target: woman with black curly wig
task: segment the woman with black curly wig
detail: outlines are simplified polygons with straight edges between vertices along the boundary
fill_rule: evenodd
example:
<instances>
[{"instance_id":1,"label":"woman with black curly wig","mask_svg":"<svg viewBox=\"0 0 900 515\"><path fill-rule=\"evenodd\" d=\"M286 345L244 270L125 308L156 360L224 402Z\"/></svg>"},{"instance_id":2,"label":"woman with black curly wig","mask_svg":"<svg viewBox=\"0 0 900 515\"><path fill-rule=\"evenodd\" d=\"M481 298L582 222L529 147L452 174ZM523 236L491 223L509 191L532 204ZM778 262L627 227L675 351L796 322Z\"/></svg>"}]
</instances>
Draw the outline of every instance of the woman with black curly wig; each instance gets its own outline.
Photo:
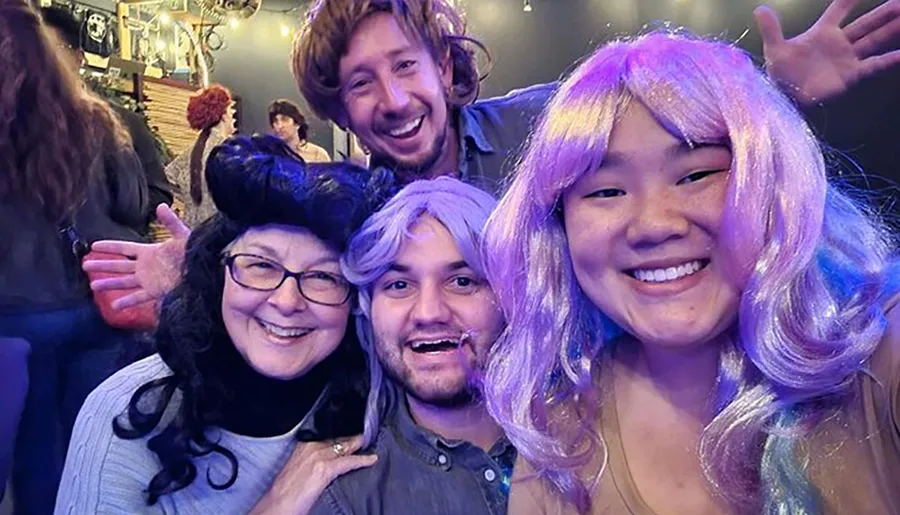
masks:
<instances>
[{"instance_id":1,"label":"woman with black curly wig","mask_svg":"<svg viewBox=\"0 0 900 515\"><path fill-rule=\"evenodd\" d=\"M348 164L303 165L277 137L233 137L212 151L205 171L208 187L219 213L196 228L189 239L181 283L163 301L157 338L158 353L118 372L91 394L78 417L56 506L56 513L150 513L211 514L248 513L269 487L298 444L315 464L308 485L293 485L299 492L324 488L331 476L374 463L373 457L349 455L358 448L359 439L347 437L361 432L366 388L364 359L351 324L351 286L341 275L339 258L351 233L364 221L388 189L389 178L381 178Z\"/></svg>"}]
</instances>

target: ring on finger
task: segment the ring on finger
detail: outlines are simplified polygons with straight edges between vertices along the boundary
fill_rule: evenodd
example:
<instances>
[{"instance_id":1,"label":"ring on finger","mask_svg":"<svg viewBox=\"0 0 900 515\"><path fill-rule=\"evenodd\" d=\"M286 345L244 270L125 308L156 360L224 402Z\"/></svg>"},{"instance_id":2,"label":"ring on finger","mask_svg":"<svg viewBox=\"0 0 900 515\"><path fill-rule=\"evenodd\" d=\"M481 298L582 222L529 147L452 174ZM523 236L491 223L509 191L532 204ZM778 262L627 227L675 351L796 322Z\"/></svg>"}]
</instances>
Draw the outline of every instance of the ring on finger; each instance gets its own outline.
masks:
<instances>
[{"instance_id":1,"label":"ring on finger","mask_svg":"<svg viewBox=\"0 0 900 515\"><path fill-rule=\"evenodd\" d=\"M334 442L332 446L332 449L337 456L344 456L346 452L346 448L342 443L338 442Z\"/></svg>"}]
</instances>

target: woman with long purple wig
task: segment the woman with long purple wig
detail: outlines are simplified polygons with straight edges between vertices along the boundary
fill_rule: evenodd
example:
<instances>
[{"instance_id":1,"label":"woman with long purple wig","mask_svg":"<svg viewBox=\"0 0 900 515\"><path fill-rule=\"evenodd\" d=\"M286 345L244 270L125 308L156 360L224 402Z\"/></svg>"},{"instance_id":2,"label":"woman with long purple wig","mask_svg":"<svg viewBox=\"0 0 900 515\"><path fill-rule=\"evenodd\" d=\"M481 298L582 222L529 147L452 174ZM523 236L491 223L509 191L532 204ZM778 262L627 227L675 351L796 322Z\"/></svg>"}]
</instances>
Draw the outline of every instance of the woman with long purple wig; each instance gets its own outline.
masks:
<instances>
[{"instance_id":1,"label":"woman with long purple wig","mask_svg":"<svg viewBox=\"0 0 900 515\"><path fill-rule=\"evenodd\" d=\"M900 513L900 310L892 309L897 277L893 235L857 194L829 179L821 147L795 108L738 47L683 35L659 32L605 45L583 63L559 89L532 136L510 188L486 227L487 274L507 317L508 327L493 350L484 385L487 404L521 454L510 500L510 513L699 514L744 513L787 514Z\"/></svg>"}]
</instances>

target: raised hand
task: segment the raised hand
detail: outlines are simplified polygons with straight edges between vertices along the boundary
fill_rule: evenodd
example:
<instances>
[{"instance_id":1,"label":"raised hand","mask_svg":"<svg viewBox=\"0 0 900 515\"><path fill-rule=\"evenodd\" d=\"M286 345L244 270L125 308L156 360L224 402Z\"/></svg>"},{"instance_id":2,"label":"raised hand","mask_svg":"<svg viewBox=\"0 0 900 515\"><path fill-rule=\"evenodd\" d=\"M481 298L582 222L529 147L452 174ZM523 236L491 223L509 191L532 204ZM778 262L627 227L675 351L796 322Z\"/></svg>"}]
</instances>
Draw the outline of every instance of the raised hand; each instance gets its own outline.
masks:
<instances>
[{"instance_id":1,"label":"raised hand","mask_svg":"<svg viewBox=\"0 0 900 515\"><path fill-rule=\"evenodd\" d=\"M785 40L777 14L768 6L760 6L753 13L762 38L767 71L797 101L804 104L818 103L840 95L861 80L900 64L900 0L888 0L844 27L840 26L860 0L833 0L813 26L805 32L791 39Z\"/></svg>"},{"instance_id":2,"label":"raised hand","mask_svg":"<svg viewBox=\"0 0 900 515\"><path fill-rule=\"evenodd\" d=\"M102 272L118 274L118 276L91 281L91 289L95 291L124 290L134 290L113 302L112 307L116 309L122 309L157 300L173 289L178 282L184 258L186 243L191 231L166 204L160 204L156 210L157 218L174 237L162 243L146 244L113 240L106 240L95 242L91 249L100 252L124 255L130 259L124 260L85 260L82 268L87 272Z\"/></svg>"},{"instance_id":3,"label":"raised hand","mask_svg":"<svg viewBox=\"0 0 900 515\"><path fill-rule=\"evenodd\" d=\"M250 515L307 515L318 498L332 481L338 477L353 470L374 465L378 458L374 455L353 455L361 447L362 437L359 435L344 441L338 442L303 442L299 443L272 486L250 513Z\"/></svg>"}]
</instances>

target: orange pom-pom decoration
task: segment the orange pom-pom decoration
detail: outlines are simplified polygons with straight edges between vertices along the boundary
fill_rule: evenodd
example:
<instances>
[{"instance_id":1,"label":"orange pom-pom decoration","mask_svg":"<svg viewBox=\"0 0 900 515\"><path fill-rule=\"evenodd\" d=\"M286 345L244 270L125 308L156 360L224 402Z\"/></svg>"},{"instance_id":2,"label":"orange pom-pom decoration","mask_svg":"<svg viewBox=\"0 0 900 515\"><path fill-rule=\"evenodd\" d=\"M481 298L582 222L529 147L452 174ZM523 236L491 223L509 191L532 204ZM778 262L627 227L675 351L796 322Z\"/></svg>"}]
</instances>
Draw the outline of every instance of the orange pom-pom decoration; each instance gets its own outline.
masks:
<instances>
[{"instance_id":1,"label":"orange pom-pom decoration","mask_svg":"<svg viewBox=\"0 0 900 515\"><path fill-rule=\"evenodd\" d=\"M195 94L190 97L187 108L187 117L190 127L196 130L202 130L210 128L219 123L225 115L232 101L231 95L228 89L219 85L212 85Z\"/></svg>"}]
</instances>

